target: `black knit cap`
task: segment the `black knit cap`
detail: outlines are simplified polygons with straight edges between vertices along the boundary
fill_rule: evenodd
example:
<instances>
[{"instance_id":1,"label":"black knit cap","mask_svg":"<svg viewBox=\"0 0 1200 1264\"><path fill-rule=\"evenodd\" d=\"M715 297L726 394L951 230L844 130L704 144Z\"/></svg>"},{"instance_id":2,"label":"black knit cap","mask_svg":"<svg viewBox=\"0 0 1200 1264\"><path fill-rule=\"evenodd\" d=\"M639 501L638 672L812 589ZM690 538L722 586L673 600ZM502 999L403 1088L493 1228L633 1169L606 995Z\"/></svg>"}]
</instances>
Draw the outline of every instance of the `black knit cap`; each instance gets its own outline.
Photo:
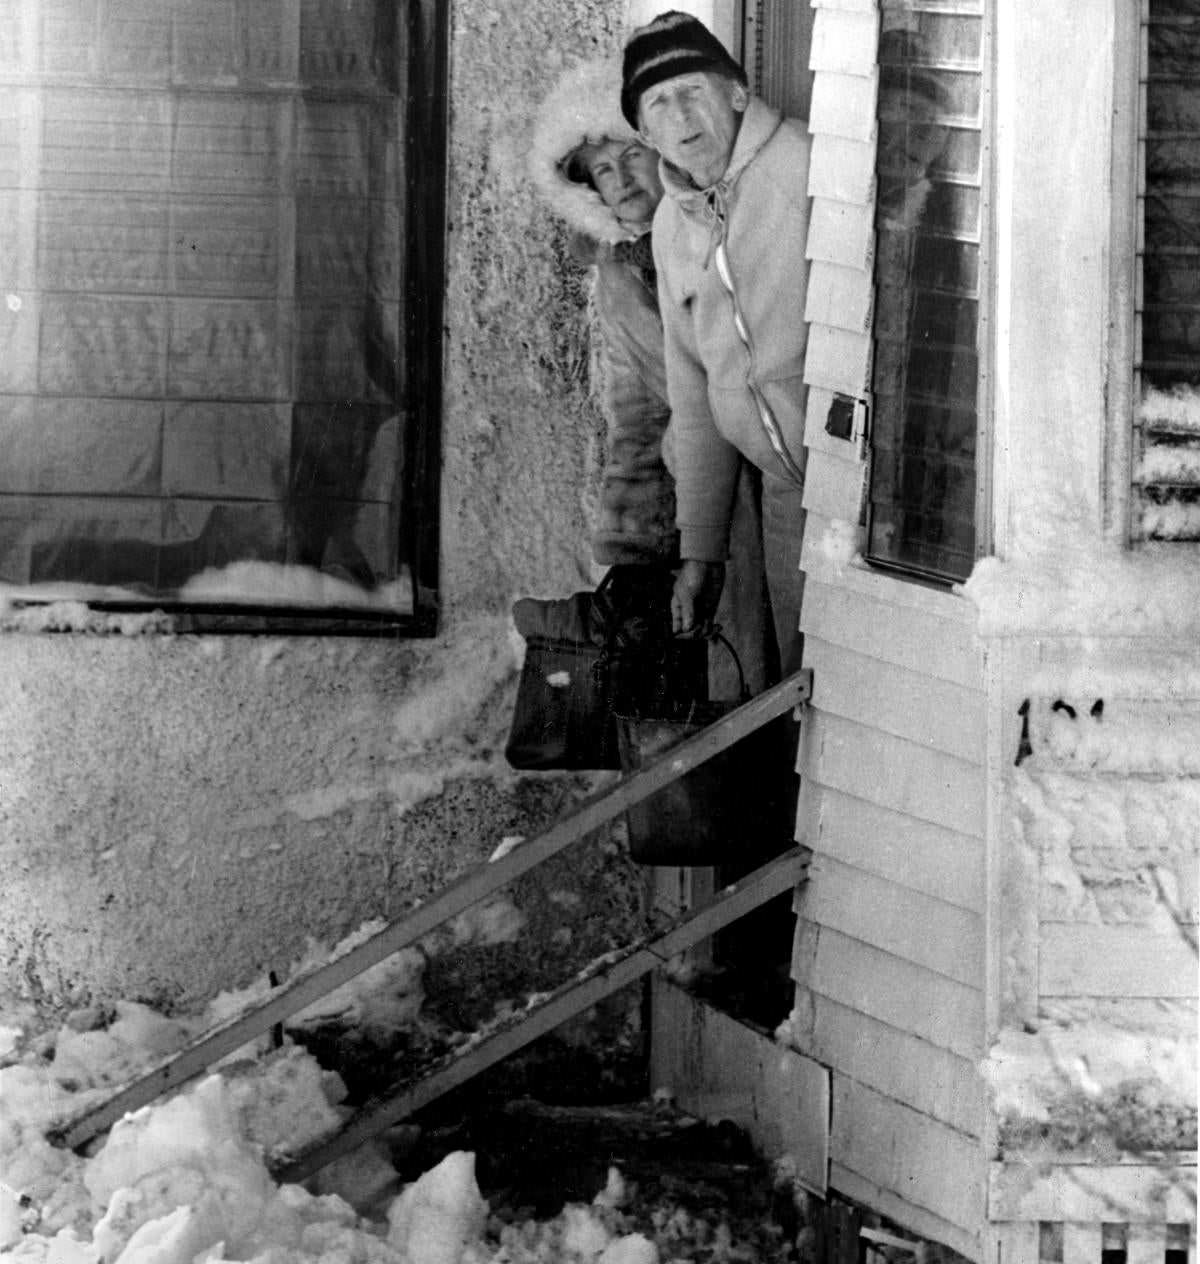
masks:
<instances>
[{"instance_id":1,"label":"black knit cap","mask_svg":"<svg viewBox=\"0 0 1200 1264\"><path fill-rule=\"evenodd\" d=\"M712 71L733 79L745 86L748 82L744 69L733 59L720 42L701 22L692 16L678 11L670 11L659 15L646 25L635 30L626 43L624 50L621 111L632 127L637 128L638 103L645 90L669 78L695 71Z\"/></svg>"}]
</instances>

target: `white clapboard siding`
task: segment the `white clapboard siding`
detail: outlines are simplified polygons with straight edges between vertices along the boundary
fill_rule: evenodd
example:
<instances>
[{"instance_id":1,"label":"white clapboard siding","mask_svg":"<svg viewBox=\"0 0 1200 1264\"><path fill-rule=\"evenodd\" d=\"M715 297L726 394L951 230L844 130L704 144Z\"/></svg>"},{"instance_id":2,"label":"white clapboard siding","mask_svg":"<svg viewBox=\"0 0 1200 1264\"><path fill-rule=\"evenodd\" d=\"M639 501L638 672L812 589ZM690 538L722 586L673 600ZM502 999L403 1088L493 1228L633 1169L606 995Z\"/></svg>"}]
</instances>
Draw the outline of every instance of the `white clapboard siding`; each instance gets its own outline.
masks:
<instances>
[{"instance_id":1,"label":"white clapboard siding","mask_svg":"<svg viewBox=\"0 0 1200 1264\"><path fill-rule=\"evenodd\" d=\"M813 386L808 389L804 444L808 451L810 461L815 451L845 461L852 461L861 467L865 465L865 455L861 461L857 454L857 440L853 434L848 438L832 435L825 427L836 396L847 392L837 392L821 387ZM851 269L832 269L832 265L814 265L813 267L828 267L835 271L853 274ZM809 489L809 483L817 481L806 478L806 493Z\"/></svg>"},{"instance_id":2,"label":"white clapboard siding","mask_svg":"<svg viewBox=\"0 0 1200 1264\"><path fill-rule=\"evenodd\" d=\"M969 1136L980 1137L985 1116L983 1087L974 1062L818 994L801 989L792 1021L796 1025L796 1014L805 1013L804 1044L810 1055L824 1064L837 1065L843 1073L885 1095L904 1101L915 1109Z\"/></svg>"},{"instance_id":3,"label":"white clapboard siding","mask_svg":"<svg viewBox=\"0 0 1200 1264\"><path fill-rule=\"evenodd\" d=\"M940 604L928 603L925 607L899 604L906 591L898 581L860 572L823 580L819 573L809 572L804 595L802 626L805 633L831 643L845 645L882 662L924 673L932 679L950 681L971 689L982 691L983 673L981 652L973 634L973 622L964 616L974 612L963 599L916 589L924 597L942 597ZM861 578L887 594L887 601L850 583Z\"/></svg>"},{"instance_id":4,"label":"white clapboard siding","mask_svg":"<svg viewBox=\"0 0 1200 1264\"><path fill-rule=\"evenodd\" d=\"M812 858L803 904L805 918L970 987L979 988L983 977L983 929L979 915L893 883L819 853Z\"/></svg>"},{"instance_id":5,"label":"white clapboard siding","mask_svg":"<svg viewBox=\"0 0 1200 1264\"><path fill-rule=\"evenodd\" d=\"M957 1226L905 1199L893 1189L880 1186L833 1160L830 1170L830 1186L849 1198L882 1214L899 1226L920 1238L943 1243L969 1260L982 1260L979 1227L970 1228ZM1038 1230L1035 1224L1032 1228L1035 1238ZM1033 1255L1029 1259L1036 1260L1036 1244ZM1010 1264L1007 1255L1003 1264Z\"/></svg>"},{"instance_id":6,"label":"white clapboard siding","mask_svg":"<svg viewBox=\"0 0 1200 1264\"><path fill-rule=\"evenodd\" d=\"M876 103L878 87L878 71L873 67L869 75L823 72L815 76L809 115L809 128L812 133L839 136L866 142L877 136Z\"/></svg>"},{"instance_id":7,"label":"white clapboard siding","mask_svg":"<svg viewBox=\"0 0 1200 1264\"><path fill-rule=\"evenodd\" d=\"M811 265L806 293L805 320L811 324L816 323L864 332L869 329L873 297L873 285L870 273L864 269L843 267L823 262L816 262ZM820 412L820 422L822 426L827 415L829 399L827 394L825 405ZM808 418L813 417L813 402L810 391Z\"/></svg>"},{"instance_id":8,"label":"white clapboard siding","mask_svg":"<svg viewBox=\"0 0 1200 1264\"><path fill-rule=\"evenodd\" d=\"M881 1187L903 1192L905 1199L964 1229L976 1229L984 1218L988 1168L979 1142L834 1070L831 1148L839 1164Z\"/></svg>"},{"instance_id":9,"label":"white clapboard siding","mask_svg":"<svg viewBox=\"0 0 1200 1264\"><path fill-rule=\"evenodd\" d=\"M861 527L850 523L844 515L830 515L813 507L806 510L804 540L802 545L801 568L806 574L805 594L813 583L824 582L827 571L839 572L846 569L840 562L833 562L826 554L828 538L835 529L839 532L853 531L856 543L854 551L860 553L865 541L865 533ZM803 625L804 610L802 606L801 616Z\"/></svg>"},{"instance_id":10,"label":"white clapboard siding","mask_svg":"<svg viewBox=\"0 0 1200 1264\"><path fill-rule=\"evenodd\" d=\"M985 789L983 771L978 764L937 751L814 708L808 712L803 747L806 762L801 771L828 786L854 796L867 798L883 807L975 837L983 838Z\"/></svg>"},{"instance_id":11,"label":"white clapboard siding","mask_svg":"<svg viewBox=\"0 0 1200 1264\"><path fill-rule=\"evenodd\" d=\"M816 8L809 65L813 71L868 75L875 69L879 22L877 14L872 11L858 12L821 6Z\"/></svg>"},{"instance_id":12,"label":"white clapboard siding","mask_svg":"<svg viewBox=\"0 0 1200 1264\"><path fill-rule=\"evenodd\" d=\"M863 13L875 13L878 8L878 0L810 0L811 8L816 9L825 9Z\"/></svg>"},{"instance_id":13,"label":"white clapboard siding","mask_svg":"<svg viewBox=\"0 0 1200 1264\"><path fill-rule=\"evenodd\" d=\"M909 1229L978 1260L985 1209L984 1091L976 1065L983 1048L985 725L982 655L974 639L974 618L961 599L869 570L852 556L860 546L864 472L859 434L836 438L825 429L835 394L864 399L870 370L873 287L878 11L877 0L813 0L809 261L806 448L804 568L808 577L801 621L814 688L800 740L799 834L814 851L809 880L796 894L794 1040L833 1074L830 1185Z\"/></svg>"},{"instance_id":14,"label":"white clapboard siding","mask_svg":"<svg viewBox=\"0 0 1200 1264\"><path fill-rule=\"evenodd\" d=\"M825 518L838 518L844 521L856 521L863 490L865 464L854 459L852 446L845 445L845 453L832 453L809 449L803 498L805 511Z\"/></svg>"},{"instance_id":15,"label":"white clapboard siding","mask_svg":"<svg viewBox=\"0 0 1200 1264\"><path fill-rule=\"evenodd\" d=\"M874 169L875 145L873 140L852 139L838 135L815 133L813 137L812 154L809 171L808 193L812 197L823 197L845 202L864 203L871 201L874 195L875 178Z\"/></svg>"},{"instance_id":16,"label":"white clapboard siding","mask_svg":"<svg viewBox=\"0 0 1200 1264\"><path fill-rule=\"evenodd\" d=\"M839 265L869 270L873 259L874 235L872 206L819 198L812 200L805 256L812 261L820 260Z\"/></svg>"},{"instance_id":17,"label":"white clapboard siding","mask_svg":"<svg viewBox=\"0 0 1200 1264\"><path fill-rule=\"evenodd\" d=\"M812 706L981 766L985 759L986 721L984 694L955 683L933 678L921 671L880 661L870 654L835 645L808 631L805 642L805 666L813 668Z\"/></svg>"},{"instance_id":18,"label":"white clapboard siding","mask_svg":"<svg viewBox=\"0 0 1200 1264\"><path fill-rule=\"evenodd\" d=\"M1043 997L1190 998L1197 994L1197 968L1195 951L1182 933L1171 934L1137 925L1107 925L1064 923L1041 923L1039 939L1039 992Z\"/></svg>"},{"instance_id":19,"label":"white clapboard siding","mask_svg":"<svg viewBox=\"0 0 1200 1264\"><path fill-rule=\"evenodd\" d=\"M800 815L809 825L804 841L816 853L828 855L879 877L895 885L917 891L980 915L984 912L984 850L982 840L888 810L864 798L848 795L807 779L802 782Z\"/></svg>"},{"instance_id":20,"label":"white clapboard siding","mask_svg":"<svg viewBox=\"0 0 1200 1264\"><path fill-rule=\"evenodd\" d=\"M866 390L872 342L868 332L818 324L810 327L806 346L804 380L806 384L859 396Z\"/></svg>"},{"instance_id":21,"label":"white clapboard siding","mask_svg":"<svg viewBox=\"0 0 1200 1264\"><path fill-rule=\"evenodd\" d=\"M957 982L826 927L805 921L793 967L798 982L809 990L937 1046L971 1059L981 1056L983 1040L983 1000L981 990ZM802 916L806 895L800 900Z\"/></svg>"}]
</instances>

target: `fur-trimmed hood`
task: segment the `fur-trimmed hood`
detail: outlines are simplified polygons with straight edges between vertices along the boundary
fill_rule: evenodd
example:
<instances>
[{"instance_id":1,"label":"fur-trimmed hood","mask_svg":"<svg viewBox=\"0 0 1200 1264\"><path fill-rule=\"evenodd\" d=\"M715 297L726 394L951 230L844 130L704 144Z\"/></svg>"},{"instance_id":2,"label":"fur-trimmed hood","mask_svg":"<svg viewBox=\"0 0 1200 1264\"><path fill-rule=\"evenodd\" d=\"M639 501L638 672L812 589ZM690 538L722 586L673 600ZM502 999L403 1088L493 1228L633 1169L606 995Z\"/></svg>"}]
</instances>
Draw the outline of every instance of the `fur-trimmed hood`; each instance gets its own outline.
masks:
<instances>
[{"instance_id":1,"label":"fur-trimmed hood","mask_svg":"<svg viewBox=\"0 0 1200 1264\"><path fill-rule=\"evenodd\" d=\"M614 212L590 186L568 180L562 163L582 143L606 138L630 142L637 138L620 111L621 63L619 58L585 60L565 70L537 110L528 164L533 183L550 210L575 230L595 240L612 243L633 239L636 235L621 225Z\"/></svg>"}]
</instances>

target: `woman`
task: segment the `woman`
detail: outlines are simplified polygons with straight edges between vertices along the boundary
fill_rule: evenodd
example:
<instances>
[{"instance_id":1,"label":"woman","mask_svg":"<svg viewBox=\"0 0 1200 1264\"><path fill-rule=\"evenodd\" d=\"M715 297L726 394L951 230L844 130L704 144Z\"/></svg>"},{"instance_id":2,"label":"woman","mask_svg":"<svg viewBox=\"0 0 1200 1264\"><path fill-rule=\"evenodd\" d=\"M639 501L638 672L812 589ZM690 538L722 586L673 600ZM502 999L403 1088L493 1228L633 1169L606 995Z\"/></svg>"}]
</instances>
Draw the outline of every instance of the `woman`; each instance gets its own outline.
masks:
<instances>
[{"instance_id":1,"label":"woman","mask_svg":"<svg viewBox=\"0 0 1200 1264\"><path fill-rule=\"evenodd\" d=\"M533 182L549 209L574 231L573 254L594 268L593 296L599 340L600 398L608 425L608 443L601 490L599 519L591 541L595 560L605 566L620 562L678 563L673 480L669 473L668 405L662 330L650 242L651 221L663 191L658 172L659 154L642 143L620 112L621 62L617 59L586 61L565 71L538 109L528 163ZM738 649L751 691L757 692L776 675L773 641L766 630L766 595L762 569L757 488L751 471L742 471L732 532L731 563L717 618ZM733 677L724 655L716 655L714 696L728 696Z\"/></svg>"},{"instance_id":2,"label":"woman","mask_svg":"<svg viewBox=\"0 0 1200 1264\"><path fill-rule=\"evenodd\" d=\"M618 112L620 68L616 61L589 61L572 68L561 77L538 111L529 162L534 184L551 210L574 230L573 255L595 268L594 300L600 337L601 400L608 424L608 443L601 489L599 519L591 541L595 560L604 565L632 562L674 563L677 557L673 482L663 462L661 444L669 417L662 340L649 238L651 219L662 195L657 152L645 147Z\"/></svg>"}]
</instances>

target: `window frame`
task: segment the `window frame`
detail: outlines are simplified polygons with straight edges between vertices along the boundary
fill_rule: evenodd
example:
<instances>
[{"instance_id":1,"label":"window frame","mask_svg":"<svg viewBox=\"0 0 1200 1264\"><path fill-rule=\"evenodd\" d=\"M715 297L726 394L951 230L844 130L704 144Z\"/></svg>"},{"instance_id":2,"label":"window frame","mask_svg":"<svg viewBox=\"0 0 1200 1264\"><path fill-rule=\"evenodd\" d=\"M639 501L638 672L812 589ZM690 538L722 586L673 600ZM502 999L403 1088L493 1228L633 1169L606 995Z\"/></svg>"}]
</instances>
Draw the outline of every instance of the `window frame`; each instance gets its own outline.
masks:
<instances>
[{"instance_id":1,"label":"window frame","mask_svg":"<svg viewBox=\"0 0 1200 1264\"><path fill-rule=\"evenodd\" d=\"M441 438L443 391L443 320L445 277L448 147L449 5L443 0L407 0L407 57L403 144L408 175L403 249L408 280L404 343L406 386L402 407L407 427L400 522L402 556L408 559L413 601L411 612L361 606L305 606L268 601L175 601L150 596L144 599L79 598L88 608L104 614L165 614L174 633L432 637L438 632L439 616ZM56 603L60 597L26 592L11 600L13 610L35 609Z\"/></svg>"},{"instance_id":2,"label":"window frame","mask_svg":"<svg viewBox=\"0 0 1200 1264\"><path fill-rule=\"evenodd\" d=\"M1105 483L1102 510L1102 528L1107 541L1132 548L1132 475L1134 410L1134 364L1136 352L1136 290L1138 218L1138 165L1140 120L1141 4L1115 5L1112 120L1108 339L1107 412L1102 458Z\"/></svg>"},{"instance_id":3,"label":"window frame","mask_svg":"<svg viewBox=\"0 0 1200 1264\"><path fill-rule=\"evenodd\" d=\"M976 407L974 523L973 551L975 562L994 553L995 530L994 409L996 345L995 340L996 232L995 196L996 182L996 41L997 3L993 0L982 0L980 64L980 179L979 268L976 339ZM907 582L949 591L963 581L903 561L878 557L869 553L874 453L874 396L868 380L867 400L868 408L867 454L868 466L864 479L864 563L872 569ZM930 5L929 11L943 14L954 10L943 3ZM873 376L875 352L874 324L872 319L872 356L870 372ZM878 10L882 21L883 3Z\"/></svg>"}]
</instances>

